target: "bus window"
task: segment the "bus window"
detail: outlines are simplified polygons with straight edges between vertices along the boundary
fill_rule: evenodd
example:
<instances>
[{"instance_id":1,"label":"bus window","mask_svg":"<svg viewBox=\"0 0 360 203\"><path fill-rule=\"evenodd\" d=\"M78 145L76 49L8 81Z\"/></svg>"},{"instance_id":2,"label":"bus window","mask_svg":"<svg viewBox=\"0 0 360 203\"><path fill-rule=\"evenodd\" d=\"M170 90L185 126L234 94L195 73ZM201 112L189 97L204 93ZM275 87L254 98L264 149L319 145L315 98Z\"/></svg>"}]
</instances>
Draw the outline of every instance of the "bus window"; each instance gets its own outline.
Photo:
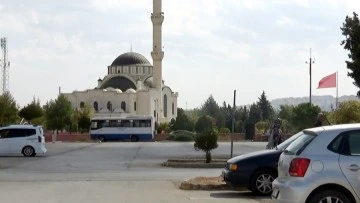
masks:
<instances>
[{"instance_id":1,"label":"bus window","mask_svg":"<svg viewBox=\"0 0 360 203\"><path fill-rule=\"evenodd\" d=\"M102 127L110 127L110 121L108 120L106 120L102 122Z\"/></svg>"},{"instance_id":2,"label":"bus window","mask_svg":"<svg viewBox=\"0 0 360 203\"><path fill-rule=\"evenodd\" d=\"M146 127L151 127L151 120L146 120Z\"/></svg>"},{"instance_id":3,"label":"bus window","mask_svg":"<svg viewBox=\"0 0 360 203\"><path fill-rule=\"evenodd\" d=\"M140 125L140 122L142 121L138 120L134 120L134 127L144 127Z\"/></svg>"},{"instance_id":4,"label":"bus window","mask_svg":"<svg viewBox=\"0 0 360 203\"><path fill-rule=\"evenodd\" d=\"M110 126L113 127L121 127L121 120L111 120Z\"/></svg>"},{"instance_id":5,"label":"bus window","mask_svg":"<svg viewBox=\"0 0 360 203\"><path fill-rule=\"evenodd\" d=\"M91 124L91 129L98 129L99 127L98 122L100 121L92 121Z\"/></svg>"},{"instance_id":6,"label":"bus window","mask_svg":"<svg viewBox=\"0 0 360 203\"><path fill-rule=\"evenodd\" d=\"M133 127L133 121L131 120L122 120L122 127Z\"/></svg>"}]
</instances>

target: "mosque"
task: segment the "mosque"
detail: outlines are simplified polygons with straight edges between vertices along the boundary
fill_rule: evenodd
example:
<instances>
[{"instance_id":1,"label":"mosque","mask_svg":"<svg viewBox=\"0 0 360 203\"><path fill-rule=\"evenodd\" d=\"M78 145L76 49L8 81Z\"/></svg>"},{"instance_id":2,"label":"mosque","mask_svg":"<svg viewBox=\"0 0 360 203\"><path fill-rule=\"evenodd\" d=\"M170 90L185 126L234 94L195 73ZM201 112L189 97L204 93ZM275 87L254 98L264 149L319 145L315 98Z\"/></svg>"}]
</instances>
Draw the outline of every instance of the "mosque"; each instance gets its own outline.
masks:
<instances>
[{"instance_id":1,"label":"mosque","mask_svg":"<svg viewBox=\"0 0 360 203\"><path fill-rule=\"evenodd\" d=\"M170 87L165 84L162 78L162 62L164 55L162 48L162 24L164 20L164 14L162 10L161 0L153 0L153 12L151 16L153 27L153 45L151 54L153 61L153 65L142 55L132 51L119 55L107 68L107 74L103 79L99 79L97 85L94 89L90 89L82 91L75 91L71 93L63 93L72 103L73 108L82 108L86 104L92 108L94 113L93 117L100 117L138 115L152 115L158 123L169 122L177 117L177 103L178 93L173 91Z\"/></svg>"}]
</instances>

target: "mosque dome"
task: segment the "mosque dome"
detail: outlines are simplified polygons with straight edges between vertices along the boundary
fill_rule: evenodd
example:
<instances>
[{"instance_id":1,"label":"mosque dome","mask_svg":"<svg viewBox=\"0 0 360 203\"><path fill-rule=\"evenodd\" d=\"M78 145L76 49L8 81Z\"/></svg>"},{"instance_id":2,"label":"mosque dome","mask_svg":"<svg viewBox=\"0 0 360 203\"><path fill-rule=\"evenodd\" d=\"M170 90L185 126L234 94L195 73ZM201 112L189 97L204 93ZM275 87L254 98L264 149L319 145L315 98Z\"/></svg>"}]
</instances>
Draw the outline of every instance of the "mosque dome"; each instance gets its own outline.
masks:
<instances>
[{"instance_id":1,"label":"mosque dome","mask_svg":"<svg viewBox=\"0 0 360 203\"><path fill-rule=\"evenodd\" d=\"M135 90L131 88L127 90L126 89L126 93L136 93L136 90Z\"/></svg>"},{"instance_id":2,"label":"mosque dome","mask_svg":"<svg viewBox=\"0 0 360 203\"><path fill-rule=\"evenodd\" d=\"M146 65L151 66L150 62L142 55L138 53L134 52L128 52L118 56L113 62L111 65L112 66L120 66L137 65Z\"/></svg>"}]
</instances>

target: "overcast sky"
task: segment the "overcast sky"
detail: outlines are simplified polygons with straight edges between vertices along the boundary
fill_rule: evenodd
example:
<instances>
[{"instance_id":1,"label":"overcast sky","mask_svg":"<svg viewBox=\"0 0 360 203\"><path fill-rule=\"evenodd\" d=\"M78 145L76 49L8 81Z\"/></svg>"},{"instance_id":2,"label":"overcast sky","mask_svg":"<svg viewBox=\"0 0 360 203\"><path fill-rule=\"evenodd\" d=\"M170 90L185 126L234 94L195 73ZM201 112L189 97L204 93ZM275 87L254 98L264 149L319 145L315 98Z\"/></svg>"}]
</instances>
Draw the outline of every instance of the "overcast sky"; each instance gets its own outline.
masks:
<instances>
[{"instance_id":1,"label":"overcast sky","mask_svg":"<svg viewBox=\"0 0 360 203\"><path fill-rule=\"evenodd\" d=\"M163 27L163 42L165 54L163 65L163 78L173 91L179 92L178 106L191 108L198 107L212 94L219 103L226 101L232 104L233 90L237 90L237 104L249 104L255 101L264 90L269 98L309 96L309 69L305 61L309 61L311 47L315 61L313 68L313 95L335 95L335 89L316 89L319 79L339 70L339 95L356 94L357 90L352 83L352 79L348 77L346 65L347 53L340 44L342 37L340 29L347 14L351 16L353 11L360 13L360 0L354 0L163 0L163 9L165 16ZM60 1L50 0L0 0L0 36L8 38L9 59L11 63L10 80L10 91L21 106L31 101L34 96L39 97L42 103L57 96L59 85L63 93L93 88L97 85L97 80L107 75L107 68L118 55L130 51L131 43L134 52L142 53L152 63L150 54L152 45L152 25L150 18L152 7L152 0L64 0Z\"/></svg>"}]
</instances>

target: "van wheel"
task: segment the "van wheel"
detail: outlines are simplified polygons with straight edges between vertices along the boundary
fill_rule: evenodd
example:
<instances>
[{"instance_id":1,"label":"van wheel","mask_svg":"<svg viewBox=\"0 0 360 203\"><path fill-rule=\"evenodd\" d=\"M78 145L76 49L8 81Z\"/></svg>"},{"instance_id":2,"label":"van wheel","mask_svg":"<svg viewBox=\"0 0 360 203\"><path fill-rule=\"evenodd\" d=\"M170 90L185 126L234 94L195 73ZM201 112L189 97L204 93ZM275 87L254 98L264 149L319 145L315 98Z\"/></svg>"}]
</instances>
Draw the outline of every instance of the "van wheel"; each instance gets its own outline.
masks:
<instances>
[{"instance_id":1,"label":"van wheel","mask_svg":"<svg viewBox=\"0 0 360 203\"><path fill-rule=\"evenodd\" d=\"M25 146L22 151L23 155L26 157L30 157L35 156L35 151L33 147L29 146Z\"/></svg>"},{"instance_id":2,"label":"van wheel","mask_svg":"<svg viewBox=\"0 0 360 203\"><path fill-rule=\"evenodd\" d=\"M133 135L131 137L131 141L134 142L138 142L139 140L139 138L137 136Z\"/></svg>"},{"instance_id":3,"label":"van wheel","mask_svg":"<svg viewBox=\"0 0 360 203\"><path fill-rule=\"evenodd\" d=\"M105 142L105 137L103 136L99 136L98 138L99 142Z\"/></svg>"}]
</instances>

